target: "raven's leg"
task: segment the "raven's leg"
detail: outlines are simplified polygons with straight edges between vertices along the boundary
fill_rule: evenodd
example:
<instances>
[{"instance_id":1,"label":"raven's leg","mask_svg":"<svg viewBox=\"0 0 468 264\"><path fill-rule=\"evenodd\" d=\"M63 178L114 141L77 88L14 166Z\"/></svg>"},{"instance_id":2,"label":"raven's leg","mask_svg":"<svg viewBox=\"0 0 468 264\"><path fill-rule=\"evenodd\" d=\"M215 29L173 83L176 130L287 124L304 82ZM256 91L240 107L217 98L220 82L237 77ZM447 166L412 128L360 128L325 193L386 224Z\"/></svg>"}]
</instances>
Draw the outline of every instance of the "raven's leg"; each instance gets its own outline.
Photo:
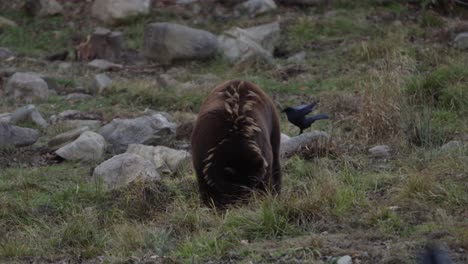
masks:
<instances>
[{"instance_id":1,"label":"raven's leg","mask_svg":"<svg viewBox=\"0 0 468 264\"><path fill-rule=\"evenodd\" d=\"M301 127L299 134L297 135L301 135L303 133L303 129Z\"/></svg>"}]
</instances>

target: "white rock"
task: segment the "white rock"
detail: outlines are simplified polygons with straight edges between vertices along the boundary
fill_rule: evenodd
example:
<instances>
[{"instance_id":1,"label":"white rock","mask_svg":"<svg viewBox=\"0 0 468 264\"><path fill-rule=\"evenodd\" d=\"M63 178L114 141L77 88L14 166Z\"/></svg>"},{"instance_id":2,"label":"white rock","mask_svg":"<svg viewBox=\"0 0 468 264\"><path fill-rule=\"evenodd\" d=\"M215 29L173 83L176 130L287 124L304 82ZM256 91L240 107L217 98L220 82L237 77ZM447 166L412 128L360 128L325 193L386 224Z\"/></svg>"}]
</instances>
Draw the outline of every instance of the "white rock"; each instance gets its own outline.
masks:
<instances>
[{"instance_id":1,"label":"white rock","mask_svg":"<svg viewBox=\"0 0 468 264\"><path fill-rule=\"evenodd\" d=\"M173 149L163 146L150 146L138 144L130 144L126 152L136 154L152 162L160 173L174 173L178 170L181 165L186 164L191 160L191 155L187 151L181 150L177 150Z\"/></svg>"},{"instance_id":2,"label":"white rock","mask_svg":"<svg viewBox=\"0 0 468 264\"><path fill-rule=\"evenodd\" d=\"M112 80L105 74L98 74L94 76L94 84L96 91L98 91L99 94L103 93L105 90L112 86Z\"/></svg>"},{"instance_id":3,"label":"white rock","mask_svg":"<svg viewBox=\"0 0 468 264\"><path fill-rule=\"evenodd\" d=\"M63 12L63 9L61 5L55 0L27 0L25 5L26 9L31 15L39 17L44 17L51 16L59 14Z\"/></svg>"},{"instance_id":4,"label":"white rock","mask_svg":"<svg viewBox=\"0 0 468 264\"><path fill-rule=\"evenodd\" d=\"M14 56L13 52L10 49L6 48L0 47L0 61L9 59L10 58Z\"/></svg>"},{"instance_id":5,"label":"white rock","mask_svg":"<svg viewBox=\"0 0 468 264\"><path fill-rule=\"evenodd\" d=\"M117 189L126 186L132 182L137 181L144 181L148 180L153 181L159 181L160 177L153 163L135 154L125 153L112 157L111 159L107 160L94 169L93 178L96 182L102 182L107 189Z\"/></svg>"},{"instance_id":6,"label":"white rock","mask_svg":"<svg viewBox=\"0 0 468 264\"><path fill-rule=\"evenodd\" d=\"M224 32L224 33L217 38L225 55L230 61L234 62L240 60L246 60L256 56L258 56L272 63L272 56L274 49L278 43L280 35L280 27L278 22L275 22L245 29L238 28L234 28Z\"/></svg>"},{"instance_id":7,"label":"white rock","mask_svg":"<svg viewBox=\"0 0 468 264\"><path fill-rule=\"evenodd\" d=\"M391 157L391 148L387 145L379 145L371 148L368 150L370 158L383 159L387 159Z\"/></svg>"},{"instance_id":8,"label":"white rock","mask_svg":"<svg viewBox=\"0 0 468 264\"><path fill-rule=\"evenodd\" d=\"M16 101L22 101L30 103L30 102L42 99L46 99L49 95L49 91L47 83L42 79L39 75L30 73L16 73L8 79L6 86L6 90L7 96L13 97Z\"/></svg>"},{"instance_id":9,"label":"white rock","mask_svg":"<svg viewBox=\"0 0 468 264\"><path fill-rule=\"evenodd\" d=\"M70 93L72 94L68 94L63 98L66 100L84 100L92 98L92 96L88 94L80 93Z\"/></svg>"},{"instance_id":10,"label":"white rock","mask_svg":"<svg viewBox=\"0 0 468 264\"><path fill-rule=\"evenodd\" d=\"M145 57L154 60L163 64L168 64L175 60L205 59L213 56L219 51L219 44L215 35L209 32L203 30L191 28L183 25L168 23L152 23L145 26L144 35L143 53Z\"/></svg>"},{"instance_id":11,"label":"white rock","mask_svg":"<svg viewBox=\"0 0 468 264\"><path fill-rule=\"evenodd\" d=\"M250 16L254 16L262 14L272 10L276 9L277 7L276 3L272 0L248 0L240 5L240 9L241 11L246 10L249 15Z\"/></svg>"},{"instance_id":12,"label":"white rock","mask_svg":"<svg viewBox=\"0 0 468 264\"><path fill-rule=\"evenodd\" d=\"M281 141L280 139L281 144L282 144L289 140L290 138L291 137L285 134L281 133Z\"/></svg>"},{"instance_id":13,"label":"white rock","mask_svg":"<svg viewBox=\"0 0 468 264\"><path fill-rule=\"evenodd\" d=\"M344 256L339 259L338 258L337 264L351 264L353 263L352 260L351 256L345 255L347 256Z\"/></svg>"},{"instance_id":14,"label":"white rock","mask_svg":"<svg viewBox=\"0 0 468 264\"><path fill-rule=\"evenodd\" d=\"M91 131L85 131L74 141L58 149L55 153L61 157L66 160L78 160L93 161L102 159L103 155L105 151L106 144L105 140L101 135Z\"/></svg>"},{"instance_id":15,"label":"white rock","mask_svg":"<svg viewBox=\"0 0 468 264\"><path fill-rule=\"evenodd\" d=\"M313 131L311 132L305 133L295 137L293 137L286 141L281 143L280 152L280 157L288 157L293 155L299 152L302 148L307 146L312 145L318 142L324 145L329 139L329 135L322 131Z\"/></svg>"},{"instance_id":16,"label":"white rock","mask_svg":"<svg viewBox=\"0 0 468 264\"><path fill-rule=\"evenodd\" d=\"M300 63L304 63L305 61L306 56L306 52L304 51L302 51L297 53L292 55L293 56L288 57L287 62L290 63L295 63L299 64Z\"/></svg>"},{"instance_id":17,"label":"white rock","mask_svg":"<svg viewBox=\"0 0 468 264\"><path fill-rule=\"evenodd\" d=\"M464 50L464 49L468 49L468 32L462 32L464 33L460 33L455 37L454 41L454 45L456 48Z\"/></svg>"},{"instance_id":18,"label":"white rock","mask_svg":"<svg viewBox=\"0 0 468 264\"><path fill-rule=\"evenodd\" d=\"M463 142L462 141L458 141L454 140L455 141L450 141L442 146L441 145L441 150L444 152L448 152L458 150L462 150L465 146Z\"/></svg>"},{"instance_id":19,"label":"white rock","mask_svg":"<svg viewBox=\"0 0 468 264\"><path fill-rule=\"evenodd\" d=\"M87 64L90 67L98 70L105 71L121 69L124 67L122 65L110 62L106 60L100 59L96 59Z\"/></svg>"},{"instance_id":20,"label":"white rock","mask_svg":"<svg viewBox=\"0 0 468 264\"><path fill-rule=\"evenodd\" d=\"M167 118L160 114L156 114L149 116L144 116L132 119L115 119L100 129L99 132L106 140L110 145L109 150L113 153L120 153L125 152L129 144L161 145L170 142L175 136L176 125L168 121Z\"/></svg>"},{"instance_id":21,"label":"white rock","mask_svg":"<svg viewBox=\"0 0 468 264\"><path fill-rule=\"evenodd\" d=\"M86 125L85 127L82 127L71 130L61 134L57 135L48 141L48 145L49 149L54 150L56 150L65 145L76 139L83 133L90 130L89 129Z\"/></svg>"},{"instance_id":22,"label":"white rock","mask_svg":"<svg viewBox=\"0 0 468 264\"><path fill-rule=\"evenodd\" d=\"M17 27L17 24L13 21L8 19L1 16L0 17L0 29L13 27Z\"/></svg>"},{"instance_id":23,"label":"white rock","mask_svg":"<svg viewBox=\"0 0 468 264\"><path fill-rule=\"evenodd\" d=\"M2 122L9 123L11 119L11 113L5 112L7 113L1 113L0 116L0 122Z\"/></svg>"},{"instance_id":24,"label":"white rock","mask_svg":"<svg viewBox=\"0 0 468 264\"><path fill-rule=\"evenodd\" d=\"M107 24L112 25L123 21L127 19L135 16L148 14L150 12L151 4L151 0L95 0L92 6L91 11L92 16L98 19Z\"/></svg>"},{"instance_id":25,"label":"white rock","mask_svg":"<svg viewBox=\"0 0 468 264\"><path fill-rule=\"evenodd\" d=\"M60 124L64 126L72 129L77 128L85 127L89 127L90 130L97 130L102 126L102 122L98 120L65 120L60 123Z\"/></svg>"}]
</instances>

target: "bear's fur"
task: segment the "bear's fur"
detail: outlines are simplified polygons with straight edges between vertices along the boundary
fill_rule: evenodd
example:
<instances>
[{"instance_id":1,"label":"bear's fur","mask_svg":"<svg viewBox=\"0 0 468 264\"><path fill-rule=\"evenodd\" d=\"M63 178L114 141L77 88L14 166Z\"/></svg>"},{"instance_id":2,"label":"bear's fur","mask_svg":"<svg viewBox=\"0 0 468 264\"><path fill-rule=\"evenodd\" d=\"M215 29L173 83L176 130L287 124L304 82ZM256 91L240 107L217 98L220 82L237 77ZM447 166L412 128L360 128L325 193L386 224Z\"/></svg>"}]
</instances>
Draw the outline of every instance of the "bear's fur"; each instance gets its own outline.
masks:
<instances>
[{"instance_id":1,"label":"bear's fur","mask_svg":"<svg viewBox=\"0 0 468 264\"><path fill-rule=\"evenodd\" d=\"M200 110L191 138L193 164L195 169L202 201L207 205L213 205L220 207L242 199L253 190L262 191L269 191L275 194L279 194L281 187L281 175L279 158L280 136L279 118L273 102L265 92L253 83L246 81L235 80L225 82L216 87L206 99Z\"/></svg>"}]
</instances>

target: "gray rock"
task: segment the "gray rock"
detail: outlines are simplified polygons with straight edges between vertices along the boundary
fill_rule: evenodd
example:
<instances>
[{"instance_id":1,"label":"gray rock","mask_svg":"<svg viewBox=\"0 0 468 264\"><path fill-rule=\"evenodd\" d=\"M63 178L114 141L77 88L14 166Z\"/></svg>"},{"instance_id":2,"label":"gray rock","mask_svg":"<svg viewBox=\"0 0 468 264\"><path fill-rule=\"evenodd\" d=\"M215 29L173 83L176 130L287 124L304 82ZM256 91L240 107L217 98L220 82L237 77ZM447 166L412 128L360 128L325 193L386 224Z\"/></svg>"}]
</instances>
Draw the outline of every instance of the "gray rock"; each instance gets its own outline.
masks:
<instances>
[{"instance_id":1,"label":"gray rock","mask_svg":"<svg viewBox=\"0 0 468 264\"><path fill-rule=\"evenodd\" d=\"M55 0L26 0L25 6L27 11L30 15L40 17L44 17L51 16L59 14L63 12L63 9L61 5Z\"/></svg>"},{"instance_id":2,"label":"gray rock","mask_svg":"<svg viewBox=\"0 0 468 264\"><path fill-rule=\"evenodd\" d=\"M94 169L93 178L96 182L102 182L102 183L106 189L116 189L127 186L129 184L135 181L159 181L160 177L153 163L135 154L125 153L112 157L111 159L107 160Z\"/></svg>"},{"instance_id":3,"label":"gray rock","mask_svg":"<svg viewBox=\"0 0 468 264\"><path fill-rule=\"evenodd\" d=\"M329 135L322 131L313 131L311 132L305 133L295 137L293 137L286 141L281 143L280 152L280 156L285 157L289 157L300 152L303 148L308 147L312 145L319 144L325 144L329 139Z\"/></svg>"},{"instance_id":4,"label":"gray rock","mask_svg":"<svg viewBox=\"0 0 468 264\"><path fill-rule=\"evenodd\" d=\"M6 86L6 90L7 96L11 97L18 101L30 102L45 99L49 96L49 91L47 83L41 78L38 75L29 73L16 73L8 79Z\"/></svg>"},{"instance_id":5,"label":"gray rock","mask_svg":"<svg viewBox=\"0 0 468 264\"><path fill-rule=\"evenodd\" d=\"M281 141L280 139L281 144L282 144L289 140L291 137L285 134L281 133Z\"/></svg>"},{"instance_id":6,"label":"gray rock","mask_svg":"<svg viewBox=\"0 0 468 264\"><path fill-rule=\"evenodd\" d=\"M234 28L224 32L224 33L217 38L225 55L229 60L233 62L241 60L246 60L256 56L265 59L271 64L273 52L279 41L280 33L280 27L278 22L273 22L275 23L266 24L245 29L238 28Z\"/></svg>"},{"instance_id":7,"label":"gray rock","mask_svg":"<svg viewBox=\"0 0 468 264\"><path fill-rule=\"evenodd\" d=\"M122 65L110 62L106 60L100 59L96 59L87 64L89 67L102 71L106 71L122 69L123 67Z\"/></svg>"},{"instance_id":8,"label":"gray rock","mask_svg":"<svg viewBox=\"0 0 468 264\"><path fill-rule=\"evenodd\" d=\"M161 87L165 88L172 87L176 87L180 85L181 84L170 75L168 74L160 74L157 78L158 83Z\"/></svg>"},{"instance_id":9,"label":"gray rock","mask_svg":"<svg viewBox=\"0 0 468 264\"><path fill-rule=\"evenodd\" d=\"M351 256L347 255L345 256L344 256L338 259L337 264L352 264L353 262Z\"/></svg>"},{"instance_id":10,"label":"gray rock","mask_svg":"<svg viewBox=\"0 0 468 264\"><path fill-rule=\"evenodd\" d=\"M100 94L104 92L107 89L111 87L113 82L112 81L106 74L98 74L94 76L94 84L96 91Z\"/></svg>"},{"instance_id":11,"label":"gray rock","mask_svg":"<svg viewBox=\"0 0 468 264\"><path fill-rule=\"evenodd\" d=\"M122 22L132 17L148 14L150 12L151 4L151 0L95 0L92 6L91 11L92 16L98 19L107 24L112 25Z\"/></svg>"},{"instance_id":12,"label":"gray rock","mask_svg":"<svg viewBox=\"0 0 468 264\"><path fill-rule=\"evenodd\" d=\"M133 119L115 119L111 122L100 129L99 132L106 140L110 144L109 149L112 153L120 153L125 152L129 144L160 145L166 144L174 138L175 134L176 125L168 121L167 118L160 114L156 114L149 116L144 116Z\"/></svg>"},{"instance_id":13,"label":"gray rock","mask_svg":"<svg viewBox=\"0 0 468 264\"><path fill-rule=\"evenodd\" d=\"M10 58L14 56L13 52L10 49L6 48L0 47L0 61L9 59Z\"/></svg>"},{"instance_id":14,"label":"gray rock","mask_svg":"<svg viewBox=\"0 0 468 264\"><path fill-rule=\"evenodd\" d=\"M239 6L240 11L246 11L250 17L259 15L275 9L277 8L277 7L276 3L272 0L249 0L239 5L241 6Z\"/></svg>"},{"instance_id":15,"label":"gray rock","mask_svg":"<svg viewBox=\"0 0 468 264\"><path fill-rule=\"evenodd\" d=\"M468 49L468 32L462 32L464 33L460 33L455 37L454 41L454 45L456 48L464 50L464 49Z\"/></svg>"},{"instance_id":16,"label":"gray rock","mask_svg":"<svg viewBox=\"0 0 468 264\"><path fill-rule=\"evenodd\" d=\"M0 17L0 29L10 28L13 27L17 27L17 24L13 21L1 16Z\"/></svg>"},{"instance_id":17,"label":"gray rock","mask_svg":"<svg viewBox=\"0 0 468 264\"><path fill-rule=\"evenodd\" d=\"M370 158L381 159L387 159L391 157L391 148L387 145L379 145L371 148L368 150Z\"/></svg>"},{"instance_id":18,"label":"gray rock","mask_svg":"<svg viewBox=\"0 0 468 264\"><path fill-rule=\"evenodd\" d=\"M196 29L181 25L168 23L152 23L145 26L144 35L143 53L145 57L156 61L163 64L169 64L174 60L180 60L203 59L214 56L219 51L219 45L216 36L209 32L202 30Z\"/></svg>"},{"instance_id":19,"label":"gray rock","mask_svg":"<svg viewBox=\"0 0 468 264\"><path fill-rule=\"evenodd\" d=\"M142 157L147 160L152 161L159 173L173 173L177 172L181 165L189 163L191 159L191 155L187 151L181 150L177 150L162 146L150 146L138 144L130 144L127 149L126 153L131 153L136 154Z\"/></svg>"},{"instance_id":20,"label":"gray rock","mask_svg":"<svg viewBox=\"0 0 468 264\"><path fill-rule=\"evenodd\" d=\"M455 141L450 141L442 146L441 147L441 151L445 152L449 152L458 150L462 150L465 146L465 144L461 141L453 140Z\"/></svg>"},{"instance_id":21,"label":"gray rock","mask_svg":"<svg viewBox=\"0 0 468 264\"><path fill-rule=\"evenodd\" d=\"M101 135L91 131L85 131L74 141L58 149L55 153L61 157L66 160L77 160L94 161L102 159L105 151L106 144L105 140Z\"/></svg>"},{"instance_id":22,"label":"gray rock","mask_svg":"<svg viewBox=\"0 0 468 264\"><path fill-rule=\"evenodd\" d=\"M310 6L319 6L324 4L328 2L327 0L279 0L277 2L280 4L289 5L293 5Z\"/></svg>"},{"instance_id":23,"label":"gray rock","mask_svg":"<svg viewBox=\"0 0 468 264\"><path fill-rule=\"evenodd\" d=\"M0 146L26 146L34 144L39 138L39 133L36 129L25 128L14 126L8 123L0 122Z\"/></svg>"},{"instance_id":24,"label":"gray rock","mask_svg":"<svg viewBox=\"0 0 468 264\"><path fill-rule=\"evenodd\" d=\"M10 123L15 124L17 124L24 121L30 120L34 122L36 124L43 128L47 128L49 125L39 112L34 105L27 105L25 106L17 109L11 114Z\"/></svg>"},{"instance_id":25,"label":"gray rock","mask_svg":"<svg viewBox=\"0 0 468 264\"><path fill-rule=\"evenodd\" d=\"M89 131L89 127L85 126L86 127L80 127L66 132L58 135L54 137L48 141L48 148L55 151L56 150L78 138L81 134L87 131Z\"/></svg>"},{"instance_id":26,"label":"gray rock","mask_svg":"<svg viewBox=\"0 0 468 264\"><path fill-rule=\"evenodd\" d=\"M296 64L304 63L306 58L306 53L305 51L301 51L301 52L294 54L291 56L287 58L287 62L290 63L298 63Z\"/></svg>"},{"instance_id":27,"label":"gray rock","mask_svg":"<svg viewBox=\"0 0 468 264\"><path fill-rule=\"evenodd\" d=\"M196 79L197 84L209 84L218 83L222 80L217 75L210 73L206 74L204 74L197 77L197 81Z\"/></svg>"},{"instance_id":28,"label":"gray rock","mask_svg":"<svg viewBox=\"0 0 468 264\"><path fill-rule=\"evenodd\" d=\"M60 124L71 129L85 127L89 127L89 129L95 131L99 129L102 125L102 122L98 120L65 120L60 123Z\"/></svg>"},{"instance_id":29,"label":"gray rock","mask_svg":"<svg viewBox=\"0 0 468 264\"><path fill-rule=\"evenodd\" d=\"M92 98L92 96L88 94L80 93L72 93L65 96L64 95L64 99L68 101L69 100L84 100Z\"/></svg>"},{"instance_id":30,"label":"gray rock","mask_svg":"<svg viewBox=\"0 0 468 264\"><path fill-rule=\"evenodd\" d=\"M58 67L58 71L61 72L65 72L69 71L72 67L72 64L68 62L63 62L59 63Z\"/></svg>"},{"instance_id":31,"label":"gray rock","mask_svg":"<svg viewBox=\"0 0 468 264\"><path fill-rule=\"evenodd\" d=\"M5 113L0 113L0 122L2 122L9 123L11 119L11 113L7 113L9 112Z\"/></svg>"},{"instance_id":32,"label":"gray rock","mask_svg":"<svg viewBox=\"0 0 468 264\"><path fill-rule=\"evenodd\" d=\"M94 121L100 119L100 116L97 114L85 112L83 112L76 110L66 110L56 115L54 115L50 117L50 119L51 123L55 124L63 121L64 120L92 120Z\"/></svg>"}]
</instances>

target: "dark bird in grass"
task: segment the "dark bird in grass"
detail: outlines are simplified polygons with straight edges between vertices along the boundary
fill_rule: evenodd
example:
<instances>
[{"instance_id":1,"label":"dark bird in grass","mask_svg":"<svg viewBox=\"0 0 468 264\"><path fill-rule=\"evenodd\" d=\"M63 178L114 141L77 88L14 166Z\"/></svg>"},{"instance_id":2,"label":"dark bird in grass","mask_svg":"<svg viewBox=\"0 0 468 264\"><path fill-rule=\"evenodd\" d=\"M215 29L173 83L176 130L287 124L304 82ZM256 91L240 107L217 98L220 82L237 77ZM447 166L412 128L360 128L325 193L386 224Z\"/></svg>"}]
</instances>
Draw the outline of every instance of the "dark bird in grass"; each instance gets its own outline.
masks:
<instances>
[{"instance_id":1,"label":"dark bird in grass","mask_svg":"<svg viewBox=\"0 0 468 264\"><path fill-rule=\"evenodd\" d=\"M289 107L285 108L282 112L286 113L288 121L301 129L299 134L302 134L304 129L306 129L312 125L315 121L323 119L327 119L330 117L326 114L320 114L308 117L305 116L310 113L311 113L314 108L318 103L318 100L308 105L302 105L293 107Z\"/></svg>"}]
</instances>

